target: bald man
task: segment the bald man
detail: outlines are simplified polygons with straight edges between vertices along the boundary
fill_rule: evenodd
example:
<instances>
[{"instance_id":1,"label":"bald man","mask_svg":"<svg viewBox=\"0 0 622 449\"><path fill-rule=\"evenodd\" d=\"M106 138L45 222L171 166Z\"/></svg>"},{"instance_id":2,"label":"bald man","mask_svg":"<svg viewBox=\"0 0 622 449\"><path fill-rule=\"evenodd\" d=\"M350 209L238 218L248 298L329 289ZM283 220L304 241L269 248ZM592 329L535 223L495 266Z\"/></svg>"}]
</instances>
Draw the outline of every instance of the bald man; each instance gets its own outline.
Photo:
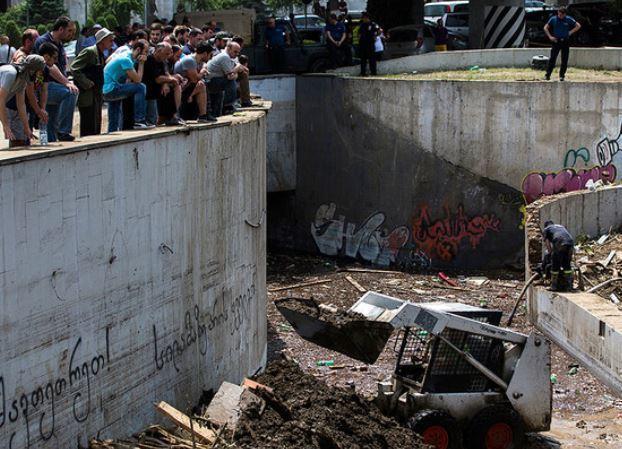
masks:
<instances>
[{"instance_id":1,"label":"bald man","mask_svg":"<svg viewBox=\"0 0 622 449\"><path fill-rule=\"evenodd\" d=\"M210 101L212 108L212 115L217 116L225 114L232 114L235 110L234 103L236 99L237 91L237 86L235 81L238 77L239 73L247 71L246 67L236 62L236 58L239 56L241 48L239 44L231 41L227 45L224 51L215 56L208 63L207 68L209 80Z\"/></svg>"}]
</instances>

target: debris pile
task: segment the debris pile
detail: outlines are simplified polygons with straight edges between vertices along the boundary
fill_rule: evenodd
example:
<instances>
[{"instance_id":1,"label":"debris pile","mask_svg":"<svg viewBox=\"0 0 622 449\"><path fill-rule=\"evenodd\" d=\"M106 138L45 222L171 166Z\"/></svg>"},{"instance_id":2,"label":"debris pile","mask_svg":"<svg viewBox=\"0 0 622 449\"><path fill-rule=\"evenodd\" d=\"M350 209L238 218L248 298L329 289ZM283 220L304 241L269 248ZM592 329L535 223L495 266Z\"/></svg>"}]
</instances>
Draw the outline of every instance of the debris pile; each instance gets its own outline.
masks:
<instances>
[{"instance_id":1,"label":"debris pile","mask_svg":"<svg viewBox=\"0 0 622 449\"><path fill-rule=\"evenodd\" d=\"M589 292L597 294L619 307L622 307L622 235L609 233L591 241L584 238L579 238L575 250L575 262L580 272L579 287Z\"/></svg>"},{"instance_id":2,"label":"debris pile","mask_svg":"<svg viewBox=\"0 0 622 449\"><path fill-rule=\"evenodd\" d=\"M328 386L314 377L304 373L294 361L282 359L270 363L265 372L254 381L246 379L242 386L225 383L208 406L203 409L202 416L196 416L191 419L164 402L155 407L177 425L177 429L166 429L160 426L151 426L131 438L118 440L91 440L89 449L125 449L144 448L215 449L219 448L240 449L314 449L417 449L426 447L411 430L384 416L375 405L359 396L352 388L337 388Z\"/></svg>"}]
</instances>

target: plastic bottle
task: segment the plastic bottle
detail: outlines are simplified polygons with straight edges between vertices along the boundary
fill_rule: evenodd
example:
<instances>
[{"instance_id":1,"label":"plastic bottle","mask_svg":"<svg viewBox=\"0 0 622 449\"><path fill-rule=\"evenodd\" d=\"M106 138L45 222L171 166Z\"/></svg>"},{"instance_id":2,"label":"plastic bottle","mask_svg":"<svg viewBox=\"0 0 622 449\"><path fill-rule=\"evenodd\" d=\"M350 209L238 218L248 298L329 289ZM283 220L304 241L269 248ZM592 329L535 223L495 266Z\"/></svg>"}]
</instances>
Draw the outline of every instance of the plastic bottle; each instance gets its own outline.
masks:
<instances>
[{"instance_id":1,"label":"plastic bottle","mask_svg":"<svg viewBox=\"0 0 622 449\"><path fill-rule=\"evenodd\" d=\"M550 379L550 380L552 384L557 384L558 381L557 376L556 374L551 374Z\"/></svg>"},{"instance_id":2,"label":"plastic bottle","mask_svg":"<svg viewBox=\"0 0 622 449\"><path fill-rule=\"evenodd\" d=\"M316 362L316 366L334 366L334 360L320 360Z\"/></svg>"},{"instance_id":3,"label":"plastic bottle","mask_svg":"<svg viewBox=\"0 0 622 449\"><path fill-rule=\"evenodd\" d=\"M48 144L48 139L47 128L43 126L44 127L40 127L39 136L39 141L40 145L45 146L49 145Z\"/></svg>"}]
</instances>

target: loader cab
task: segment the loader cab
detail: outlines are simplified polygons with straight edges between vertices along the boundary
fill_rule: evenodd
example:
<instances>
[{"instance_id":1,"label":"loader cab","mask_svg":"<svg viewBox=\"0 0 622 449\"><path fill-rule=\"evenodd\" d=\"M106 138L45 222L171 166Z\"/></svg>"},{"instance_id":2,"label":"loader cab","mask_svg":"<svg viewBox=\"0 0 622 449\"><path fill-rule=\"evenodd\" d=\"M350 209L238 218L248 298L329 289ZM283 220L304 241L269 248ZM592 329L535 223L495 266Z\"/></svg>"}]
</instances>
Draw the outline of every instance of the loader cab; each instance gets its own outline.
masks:
<instances>
[{"instance_id":1,"label":"loader cab","mask_svg":"<svg viewBox=\"0 0 622 449\"><path fill-rule=\"evenodd\" d=\"M496 385L462 358L442 340L434 337L424 330L416 328L405 328L399 331L394 348L397 355L396 367L394 375L410 387L422 393L441 393L480 392L496 390ZM501 377L503 373L504 349L503 343L497 340L452 329L446 331L444 337L459 348L468 352L480 362ZM502 311L475 308L470 306L457 304L453 306L453 314L494 325L499 325L502 315Z\"/></svg>"}]
</instances>

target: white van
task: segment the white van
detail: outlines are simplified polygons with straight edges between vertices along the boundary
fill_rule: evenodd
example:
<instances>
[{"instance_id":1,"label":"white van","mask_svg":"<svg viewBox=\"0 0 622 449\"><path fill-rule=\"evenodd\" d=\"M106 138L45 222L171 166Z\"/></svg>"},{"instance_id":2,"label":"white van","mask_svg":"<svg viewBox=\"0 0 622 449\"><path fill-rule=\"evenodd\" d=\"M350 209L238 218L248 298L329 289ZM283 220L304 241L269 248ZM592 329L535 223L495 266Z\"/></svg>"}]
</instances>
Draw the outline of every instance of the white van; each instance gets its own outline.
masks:
<instances>
[{"instance_id":1,"label":"white van","mask_svg":"<svg viewBox=\"0 0 622 449\"><path fill-rule=\"evenodd\" d=\"M439 2L432 2L424 5L424 19L435 22L447 13L452 13L456 12L467 13L469 12L469 1L441 1Z\"/></svg>"}]
</instances>

